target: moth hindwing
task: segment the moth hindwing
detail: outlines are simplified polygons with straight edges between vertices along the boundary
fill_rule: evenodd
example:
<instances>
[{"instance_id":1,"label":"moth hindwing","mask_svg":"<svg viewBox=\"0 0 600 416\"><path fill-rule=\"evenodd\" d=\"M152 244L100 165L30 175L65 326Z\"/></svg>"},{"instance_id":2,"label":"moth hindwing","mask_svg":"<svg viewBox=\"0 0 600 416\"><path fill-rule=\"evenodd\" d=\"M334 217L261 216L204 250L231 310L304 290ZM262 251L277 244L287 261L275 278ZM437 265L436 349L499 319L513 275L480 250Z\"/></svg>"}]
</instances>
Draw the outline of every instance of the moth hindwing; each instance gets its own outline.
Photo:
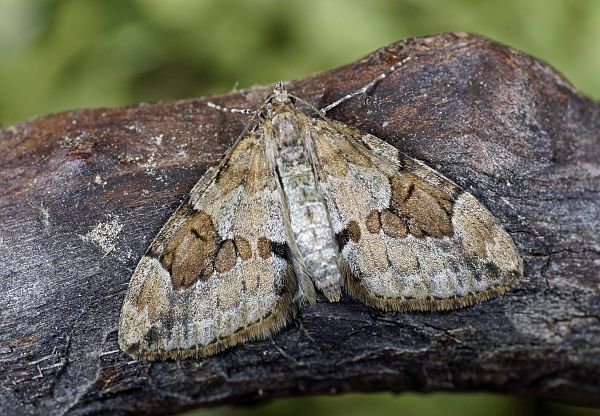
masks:
<instances>
[{"instance_id":1,"label":"moth hindwing","mask_svg":"<svg viewBox=\"0 0 600 416\"><path fill-rule=\"evenodd\" d=\"M188 199L167 221L133 272L121 313L119 337L120 348L137 358L159 359L209 355L248 340L265 337L281 328L294 316L302 304L315 301L314 286L330 301L339 301L342 285L351 296L373 307L394 311L411 310L443 310L461 307L504 293L522 274L522 263L510 237L488 210L470 194L435 171L375 137L326 118L308 115L298 109L280 82L264 106L263 117L233 145L216 169L208 171L191 191Z\"/></svg>"}]
</instances>

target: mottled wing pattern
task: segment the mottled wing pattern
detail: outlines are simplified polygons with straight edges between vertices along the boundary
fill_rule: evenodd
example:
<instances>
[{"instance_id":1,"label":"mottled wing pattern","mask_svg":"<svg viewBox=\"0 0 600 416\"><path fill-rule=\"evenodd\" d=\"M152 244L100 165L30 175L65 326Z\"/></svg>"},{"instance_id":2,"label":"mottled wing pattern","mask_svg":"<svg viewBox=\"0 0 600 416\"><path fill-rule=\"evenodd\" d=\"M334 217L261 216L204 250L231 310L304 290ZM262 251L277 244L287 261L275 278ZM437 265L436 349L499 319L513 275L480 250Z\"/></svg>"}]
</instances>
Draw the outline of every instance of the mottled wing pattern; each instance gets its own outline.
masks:
<instances>
[{"instance_id":1,"label":"mottled wing pattern","mask_svg":"<svg viewBox=\"0 0 600 416\"><path fill-rule=\"evenodd\" d=\"M327 204L340 255L340 267L343 271L344 283L350 294L367 304L387 310L443 310L466 306L502 293L522 275L522 264L510 237L488 210L470 194L432 169L398 151L376 137L362 133L337 122L313 118L311 129L313 157L321 192Z\"/></svg>"},{"instance_id":2,"label":"mottled wing pattern","mask_svg":"<svg viewBox=\"0 0 600 416\"><path fill-rule=\"evenodd\" d=\"M286 210L274 172L266 159L264 145L259 134L253 133L242 138L231 150L218 167L204 175L191 192L189 200L178 209L164 226L137 267L131 279L121 315L119 341L122 349L136 357L149 359L209 355L241 342L265 336L283 326L296 310L296 301L311 295L303 292L294 274L292 262L294 257L286 230Z\"/></svg>"}]
</instances>

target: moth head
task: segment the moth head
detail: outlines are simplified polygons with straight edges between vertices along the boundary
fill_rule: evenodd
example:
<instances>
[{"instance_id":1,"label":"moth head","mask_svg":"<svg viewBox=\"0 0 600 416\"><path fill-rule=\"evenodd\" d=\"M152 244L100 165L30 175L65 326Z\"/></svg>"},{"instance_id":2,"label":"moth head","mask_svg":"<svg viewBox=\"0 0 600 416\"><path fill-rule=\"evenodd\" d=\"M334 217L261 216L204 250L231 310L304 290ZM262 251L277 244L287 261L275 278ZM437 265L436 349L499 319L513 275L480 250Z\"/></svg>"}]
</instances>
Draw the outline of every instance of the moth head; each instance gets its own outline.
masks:
<instances>
[{"instance_id":1,"label":"moth head","mask_svg":"<svg viewBox=\"0 0 600 416\"><path fill-rule=\"evenodd\" d=\"M277 82L273 91L266 100L266 104L262 108L260 112L262 120L272 117L276 114L290 110L289 107L292 102L292 97L285 86L283 81Z\"/></svg>"},{"instance_id":2,"label":"moth head","mask_svg":"<svg viewBox=\"0 0 600 416\"><path fill-rule=\"evenodd\" d=\"M287 88L285 86L283 81L278 81L280 82L277 82L274 89L269 101L272 103L277 103L282 104L290 100L289 99Z\"/></svg>"}]
</instances>

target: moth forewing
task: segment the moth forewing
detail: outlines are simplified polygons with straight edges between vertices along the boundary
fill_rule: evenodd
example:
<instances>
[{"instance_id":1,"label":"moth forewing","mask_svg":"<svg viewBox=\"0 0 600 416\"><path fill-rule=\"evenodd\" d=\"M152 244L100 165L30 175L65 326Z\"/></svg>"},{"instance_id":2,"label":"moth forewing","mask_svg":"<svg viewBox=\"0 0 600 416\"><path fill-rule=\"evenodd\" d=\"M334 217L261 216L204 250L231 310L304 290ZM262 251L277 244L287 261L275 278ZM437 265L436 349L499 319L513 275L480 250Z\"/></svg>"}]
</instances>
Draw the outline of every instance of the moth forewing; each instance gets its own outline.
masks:
<instances>
[{"instance_id":1,"label":"moth forewing","mask_svg":"<svg viewBox=\"0 0 600 416\"><path fill-rule=\"evenodd\" d=\"M459 308L503 293L522 275L522 262L510 237L488 210L471 195L454 183L423 163L410 158L374 136L367 135L340 123L315 118L312 122L315 138L316 168L321 179L320 190L327 203L333 228L337 236L345 287L350 294L369 305L388 310L434 310Z\"/></svg>"},{"instance_id":2,"label":"moth forewing","mask_svg":"<svg viewBox=\"0 0 600 416\"><path fill-rule=\"evenodd\" d=\"M202 178L192 191L187 202L182 205L165 224L138 265L131 279L121 314L119 340L122 349L138 358L159 359L209 355L244 341L264 337L279 329L295 314L297 307L310 294L304 276L296 277L285 227L285 211L278 182L265 158L264 144L256 134L249 134L240 140L217 169L207 174L210 179Z\"/></svg>"}]
</instances>

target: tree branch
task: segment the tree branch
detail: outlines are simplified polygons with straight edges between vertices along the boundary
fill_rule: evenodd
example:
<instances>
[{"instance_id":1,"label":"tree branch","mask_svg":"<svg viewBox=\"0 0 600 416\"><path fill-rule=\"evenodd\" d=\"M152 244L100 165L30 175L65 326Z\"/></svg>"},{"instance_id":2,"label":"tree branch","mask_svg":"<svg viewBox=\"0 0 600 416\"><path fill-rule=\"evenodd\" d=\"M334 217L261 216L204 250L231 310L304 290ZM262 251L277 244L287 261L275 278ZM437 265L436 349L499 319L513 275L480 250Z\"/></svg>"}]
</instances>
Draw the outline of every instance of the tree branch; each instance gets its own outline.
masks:
<instances>
[{"instance_id":1,"label":"tree branch","mask_svg":"<svg viewBox=\"0 0 600 416\"><path fill-rule=\"evenodd\" d=\"M359 88L408 55L412 59L372 89L334 108L328 116L376 135L453 179L482 201L510 232L525 261L525 277L509 294L473 307L444 313L388 313L368 308L345 297L338 305L322 301L305 309L293 323L270 339L247 343L207 359L149 363L135 361L118 349L117 321L131 272L155 234L206 169L215 164L243 128L249 117L209 109L206 98L131 107L80 110L34 119L0 131L0 282L0 404L3 414L163 413L223 403L238 403L283 396L352 391L392 391L479 390L526 394L600 406L600 107L582 95L545 63L480 37L459 33L403 41L382 49L357 62L287 86L296 94L319 108ZM260 87L210 98L215 103L228 107L258 108L272 87Z\"/></svg>"}]
</instances>

